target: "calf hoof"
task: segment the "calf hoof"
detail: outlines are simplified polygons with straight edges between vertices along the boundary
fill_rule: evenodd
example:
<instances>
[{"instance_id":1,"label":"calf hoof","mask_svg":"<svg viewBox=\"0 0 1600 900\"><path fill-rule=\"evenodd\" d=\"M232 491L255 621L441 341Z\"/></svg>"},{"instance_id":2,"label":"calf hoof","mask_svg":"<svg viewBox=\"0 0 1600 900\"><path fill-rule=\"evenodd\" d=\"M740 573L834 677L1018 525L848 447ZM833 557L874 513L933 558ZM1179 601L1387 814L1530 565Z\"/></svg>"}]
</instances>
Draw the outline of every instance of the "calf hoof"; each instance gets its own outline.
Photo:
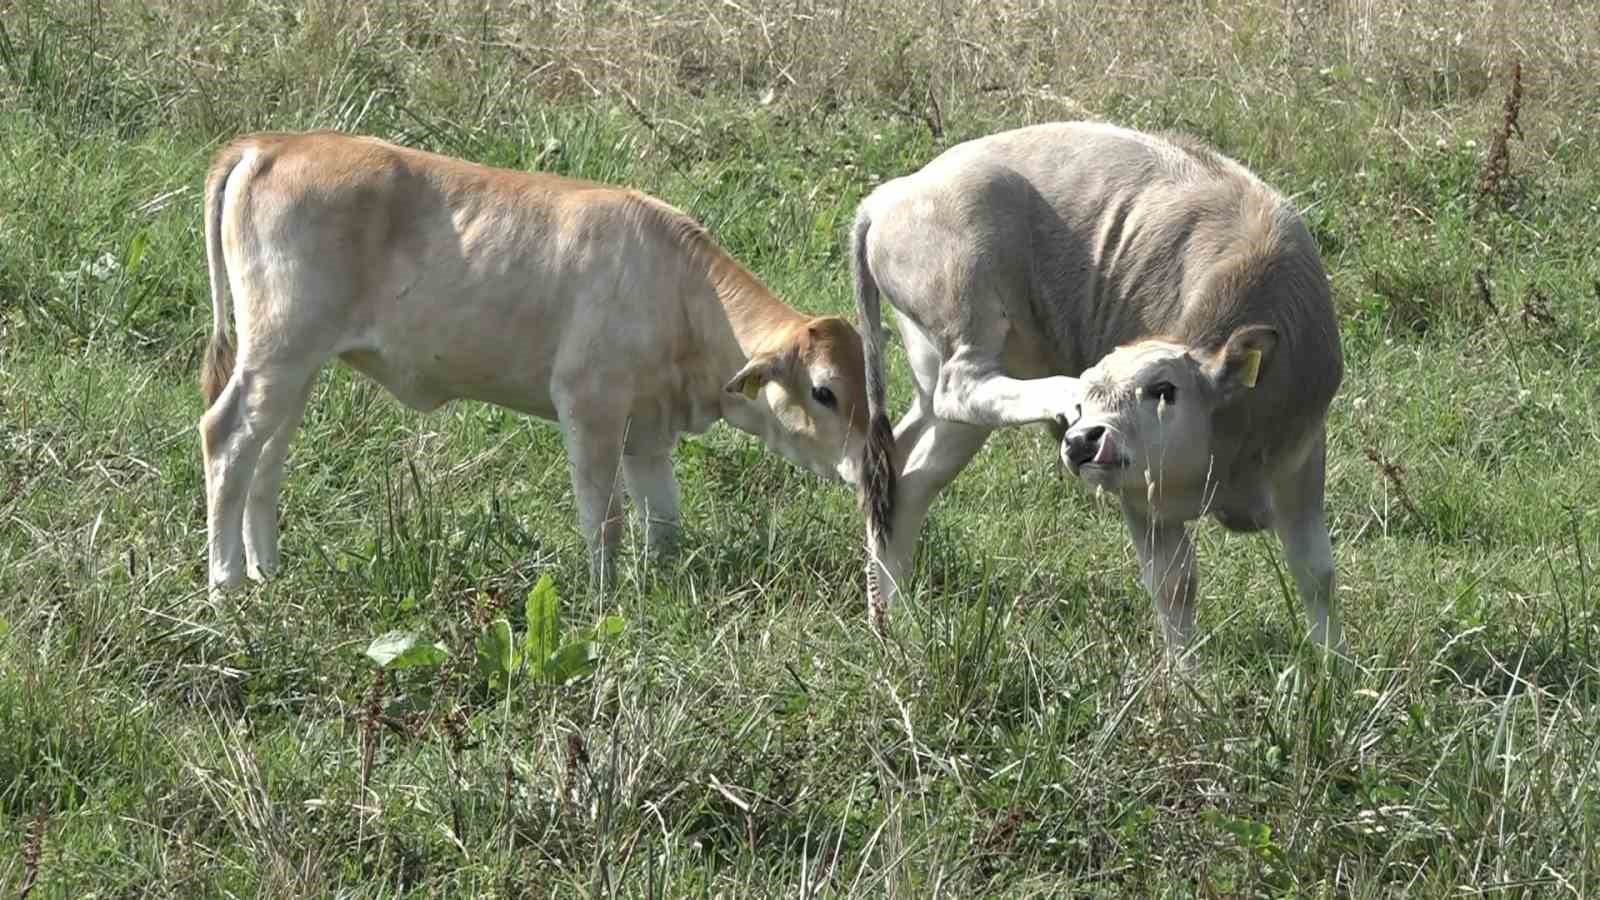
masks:
<instances>
[{"instance_id":1,"label":"calf hoof","mask_svg":"<svg viewBox=\"0 0 1600 900\"><path fill-rule=\"evenodd\" d=\"M1193 647L1186 645L1173 645L1169 644L1166 648L1164 655L1164 662L1169 672L1173 674L1186 676L1196 674L1199 669L1198 658Z\"/></svg>"},{"instance_id":2,"label":"calf hoof","mask_svg":"<svg viewBox=\"0 0 1600 900\"><path fill-rule=\"evenodd\" d=\"M213 592L234 592L245 584L246 578L245 573L232 571L226 572L220 572L212 571L209 582L209 589Z\"/></svg>"},{"instance_id":3,"label":"calf hoof","mask_svg":"<svg viewBox=\"0 0 1600 900\"><path fill-rule=\"evenodd\" d=\"M653 567L665 567L680 558L682 549L681 531L675 529L648 534L646 538L645 557L648 564Z\"/></svg>"},{"instance_id":4,"label":"calf hoof","mask_svg":"<svg viewBox=\"0 0 1600 900\"><path fill-rule=\"evenodd\" d=\"M208 599L214 605L222 603L228 595L238 592L246 583L244 576L237 573L232 573L220 576L213 573L208 585Z\"/></svg>"},{"instance_id":5,"label":"calf hoof","mask_svg":"<svg viewBox=\"0 0 1600 900\"><path fill-rule=\"evenodd\" d=\"M1308 642L1314 647L1331 655L1341 658L1348 658L1349 654L1348 645L1341 630L1336 627L1332 630L1331 641L1326 629L1313 626L1308 633Z\"/></svg>"},{"instance_id":6,"label":"calf hoof","mask_svg":"<svg viewBox=\"0 0 1600 900\"><path fill-rule=\"evenodd\" d=\"M617 558L613 555L609 555L602 561L591 561L588 573L588 582L590 589L600 594L611 594L616 587L618 579L617 566Z\"/></svg>"}]
</instances>

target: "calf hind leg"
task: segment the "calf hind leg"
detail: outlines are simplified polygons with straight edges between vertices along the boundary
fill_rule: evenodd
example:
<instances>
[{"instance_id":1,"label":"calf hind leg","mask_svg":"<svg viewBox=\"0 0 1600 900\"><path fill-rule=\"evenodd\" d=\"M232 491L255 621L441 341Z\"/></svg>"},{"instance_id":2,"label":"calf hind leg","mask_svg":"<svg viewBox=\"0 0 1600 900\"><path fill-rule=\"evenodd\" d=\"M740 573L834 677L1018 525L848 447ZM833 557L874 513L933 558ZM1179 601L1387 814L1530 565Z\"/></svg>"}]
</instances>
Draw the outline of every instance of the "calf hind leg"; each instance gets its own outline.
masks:
<instances>
[{"instance_id":1,"label":"calf hind leg","mask_svg":"<svg viewBox=\"0 0 1600 900\"><path fill-rule=\"evenodd\" d=\"M874 535L868 535L868 602L874 626L883 634L887 609L911 572L920 532L935 496L970 461L987 438L989 429L937 419L933 409L933 396L938 387L943 362L936 343L907 317L901 316L899 324L916 390L913 406L895 428L895 457L891 462L898 474L889 536L880 550Z\"/></svg>"},{"instance_id":2,"label":"calf hind leg","mask_svg":"<svg viewBox=\"0 0 1600 900\"><path fill-rule=\"evenodd\" d=\"M238 586L246 577L245 514L256 473L270 439L290 422L304 406L304 386L309 379L305 375L284 370L253 370L241 364L229 379L221 394L201 418L200 429L207 487L208 555L209 583L213 592Z\"/></svg>"},{"instance_id":3,"label":"calf hind leg","mask_svg":"<svg viewBox=\"0 0 1600 900\"><path fill-rule=\"evenodd\" d=\"M915 343L928 341L912 329L902 328L921 390L915 407L896 429L897 479L890 535L882 559L869 564L869 594L874 604L873 617L880 626L887 606L911 568L920 529L935 496L974 456L994 429L1040 422L1055 423L1070 416L1080 400L1080 380L1063 376L1024 380L1007 377L996 366L979 361L988 357L981 352L961 351L948 360L920 366Z\"/></svg>"},{"instance_id":4,"label":"calf hind leg","mask_svg":"<svg viewBox=\"0 0 1600 900\"><path fill-rule=\"evenodd\" d=\"M310 392L313 375L293 396L287 405L285 418L265 442L247 493L243 529L248 575L252 580L265 581L278 571L278 504L289 446L299 427Z\"/></svg>"},{"instance_id":5,"label":"calf hind leg","mask_svg":"<svg viewBox=\"0 0 1600 900\"><path fill-rule=\"evenodd\" d=\"M949 484L981 448L990 433L989 429L938 419L929 412L927 405L920 400L896 429L896 467L899 471L889 537L881 555L874 554L871 563L876 589L874 618L880 620L911 572L920 533L936 495Z\"/></svg>"},{"instance_id":6,"label":"calf hind leg","mask_svg":"<svg viewBox=\"0 0 1600 900\"><path fill-rule=\"evenodd\" d=\"M953 304L970 310L960 339L945 348L950 352L932 373L937 377L923 388L932 395L932 412L937 418L988 429L1075 419L1081 402L1082 386L1080 379L1063 375L1024 379L1009 377L1001 363L1009 342L1018 337L1004 311L1009 308L1013 297L1025 296L1029 288L1012 269L983 266L970 271L954 293ZM918 335L923 343L933 346L927 335ZM907 333L909 353L914 335Z\"/></svg>"}]
</instances>

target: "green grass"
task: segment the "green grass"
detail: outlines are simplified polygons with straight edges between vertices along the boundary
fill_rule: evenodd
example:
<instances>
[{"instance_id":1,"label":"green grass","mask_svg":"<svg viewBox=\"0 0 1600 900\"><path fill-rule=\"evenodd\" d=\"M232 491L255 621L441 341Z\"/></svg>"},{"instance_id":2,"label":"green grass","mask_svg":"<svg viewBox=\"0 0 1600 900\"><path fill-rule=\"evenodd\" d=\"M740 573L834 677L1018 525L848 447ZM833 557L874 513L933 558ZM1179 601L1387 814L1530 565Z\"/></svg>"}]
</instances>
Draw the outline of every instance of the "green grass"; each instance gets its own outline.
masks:
<instances>
[{"instance_id":1,"label":"green grass","mask_svg":"<svg viewBox=\"0 0 1600 900\"><path fill-rule=\"evenodd\" d=\"M0 885L38 897L343 896L1593 896L1600 886L1600 272L1597 32L1555 8L1292 9L1273 3L1048 7L885 4L874 14L810 4L387 4L367 14L341 4L23 3L0 19ZM1192 677L1161 673L1152 614L1117 512L1058 474L1044 433L1001 432L941 498L923 539L922 574L885 648L865 628L861 524L848 491L799 472L725 426L678 447L687 531L681 558L653 573L631 558L615 595L589 595L559 436L552 425L469 404L418 417L346 369L321 379L288 464L281 579L215 606L205 598L196 369L208 318L198 185L209 153L234 132L261 127L345 126L493 163L631 183L684 207L797 307L849 311L844 229L863 193L957 141L1026 122L1084 114L1203 135L1296 197L1323 249L1339 303L1348 374L1331 412L1328 503L1353 664L1330 670L1311 652L1274 543L1199 527L1203 645ZM503 614L521 632L524 594L548 573L570 631L612 614L628 623L588 677L496 691L479 676L473 652L486 621ZM1482 201L1476 187L1516 46L1529 53L1508 205ZM447 665L374 674L367 643L398 628L448 647ZM890 401L903 409L909 382L895 349Z\"/></svg>"}]
</instances>

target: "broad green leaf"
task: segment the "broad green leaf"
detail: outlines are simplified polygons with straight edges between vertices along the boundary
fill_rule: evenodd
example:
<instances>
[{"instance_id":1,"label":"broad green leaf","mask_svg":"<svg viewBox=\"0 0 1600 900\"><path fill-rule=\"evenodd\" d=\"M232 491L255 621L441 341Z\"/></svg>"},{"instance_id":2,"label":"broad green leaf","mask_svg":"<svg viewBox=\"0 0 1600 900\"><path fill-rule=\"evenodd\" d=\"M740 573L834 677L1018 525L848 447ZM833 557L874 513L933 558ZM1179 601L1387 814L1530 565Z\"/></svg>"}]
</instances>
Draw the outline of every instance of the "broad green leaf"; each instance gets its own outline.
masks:
<instances>
[{"instance_id":1,"label":"broad green leaf","mask_svg":"<svg viewBox=\"0 0 1600 900\"><path fill-rule=\"evenodd\" d=\"M123 268L127 277L132 278L138 269L148 245L148 233L142 228L134 235L129 244L124 257Z\"/></svg>"},{"instance_id":2,"label":"broad green leaf","mask_svg":"<svg viewBox=\"0 0 1600 900\"><path fill-rule=\"evenodd\" d=\"M626 621L623 617L615 615L603 616L596 624L593 630L593 637L597 640L606 640L620 635L626 626Z\"/></svg>"},{"instance_id":3,"label":"broad green leaf","mask_svg":"<svg viewBox=\"0 0 1600 900\"><path fill-rule=\"evenodd\" d=\"M379 666L386 669L398 669L427 666L438 666L448 655L448 650L442 644L425 642L415 634L399 631L391 631L375 639L366 650L366 655Z\"/></svg>"},{"instance_id":4,"label":"broad green leaf","mask_svg":"<svg viewBox=\"0 0 1600 900\"><path fill-rule=\"evenodd\" d=\"M1413 702L1408 707L1408 715L1412 726L1419 731L1427 731L1427 722L1426 715L1421 704Z\"/></svg>"},{"instance_id":5,"label":"broad green leaf","mask_svg":"<svg viewBox=\"0 0 1600 900\"><path fill-rule=\"evenodd\" d=\"M524 657L531 660L544 660L557 650L559 629L559 601L551 577L547 573L542 575L525 599L525 609L527 622L523 648Z\"/></svg>"},{"instance_id":6,"label":"broad green leaf","mask_svg":"<svg viewBox=\"0 0 1600 900\"><path fill-rule=\"evenodd\" d=\"M508 689L517 666L517 652L513 642L509 621L502 617L491 622L479 637L477 643L477 661L479 670L492 687L499 689Z\"/></svg>"},{"instance_id":7,"label":"broad green leaf","mask_svg":"<svg viewBox=\"0 0 1600 900\"><path fill-rule=\"evenodd\" d=\"M0 616L0 638L4 638L8 633L9 635L10 627L9 622L4 618Z\"/></svg>"},{"instance_id":8,"label":"broad green leaf","mask_svg":"<svg viewBox=\"0 0 1600 900\"><path fill-rule=\"evenodd\" d=\"M548 680L556 684L560 684L593 671L599 656L598 647L591 641L577 641L566 645L545 659L543 673Z\"/></svg>"}]
</instances>

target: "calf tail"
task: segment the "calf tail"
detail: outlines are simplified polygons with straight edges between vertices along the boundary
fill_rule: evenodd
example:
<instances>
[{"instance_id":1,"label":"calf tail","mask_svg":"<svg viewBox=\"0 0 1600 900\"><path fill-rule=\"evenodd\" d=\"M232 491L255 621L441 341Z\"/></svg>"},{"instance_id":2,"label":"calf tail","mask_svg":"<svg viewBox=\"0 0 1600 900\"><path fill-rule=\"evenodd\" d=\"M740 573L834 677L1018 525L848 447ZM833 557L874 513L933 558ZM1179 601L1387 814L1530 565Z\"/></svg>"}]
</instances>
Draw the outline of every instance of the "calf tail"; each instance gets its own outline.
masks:
<instances>
[{"instance_id":1,"label":"calf tail","mask_svg":"<svg viewBox=\"0 0 1600 900\"><path fill-rule=\"evenodd\" d=\"M867 261L867 237L872 222L863 208L855 218L852 235L851 261L858 318L862 331L869 423L868 436L863 453L860 495L867 521L869 553L882 553L890 536L896 477L894 468L895 438L886 409L886 394L882 359L883 337L880 309L880 293ZM869 574L876 571L869 566Z\"/></svg>"},{"instance_id":2,"label":"calf tail","mask_svg":"<svg viewBox=\"0 0 1600 900\"><path fill-rule=\"evenodd\" d=\"M204 212L205 237L213 315L213 325L200 375L201 392L207 408L212 405L231 376L235 361L235 350L226 329L231 295L221 236L224 196L231 174L244 157L245 146L233 144L221 151L213 161L205 183Z\"/></svg>"}]
</instances>

